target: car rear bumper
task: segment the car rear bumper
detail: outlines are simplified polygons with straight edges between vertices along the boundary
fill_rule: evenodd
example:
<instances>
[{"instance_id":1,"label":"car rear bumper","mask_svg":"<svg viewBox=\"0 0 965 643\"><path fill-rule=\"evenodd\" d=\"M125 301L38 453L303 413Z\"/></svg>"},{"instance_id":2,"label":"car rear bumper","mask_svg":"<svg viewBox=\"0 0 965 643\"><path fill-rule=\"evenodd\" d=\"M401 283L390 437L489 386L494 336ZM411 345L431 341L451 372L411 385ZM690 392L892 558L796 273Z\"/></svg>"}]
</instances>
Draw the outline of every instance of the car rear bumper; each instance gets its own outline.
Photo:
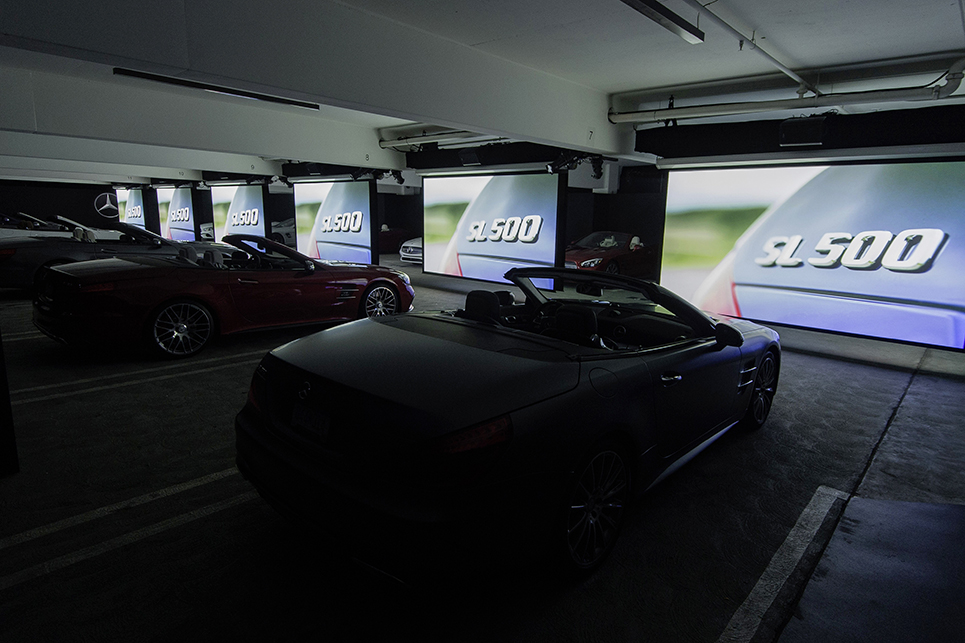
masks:
<instances>
[{"instance_id":1,"label":"car rear bumper","mask_svg":"<svg viewBox=\"0 0 965 643\"><path fill-rule=\"evenodd\" d=\"M405 576L418 571L431 560L433 565L472 564L482 559L466 561L466 552L486 552L501 549L508 543L515 548L522 544L520 525L506 510L518 496L510 491L519 482L466 489L431 489L409 484L394 475L384 477L338 469L323 456L291 443L267 429L257 413L246 407L236 418L236 463L242 475L276 511L301 527L322 534L340 544L345 552L391 574ZM507 540L508 533L517 533L515 540Z\"/></svg>"}]
</instances>

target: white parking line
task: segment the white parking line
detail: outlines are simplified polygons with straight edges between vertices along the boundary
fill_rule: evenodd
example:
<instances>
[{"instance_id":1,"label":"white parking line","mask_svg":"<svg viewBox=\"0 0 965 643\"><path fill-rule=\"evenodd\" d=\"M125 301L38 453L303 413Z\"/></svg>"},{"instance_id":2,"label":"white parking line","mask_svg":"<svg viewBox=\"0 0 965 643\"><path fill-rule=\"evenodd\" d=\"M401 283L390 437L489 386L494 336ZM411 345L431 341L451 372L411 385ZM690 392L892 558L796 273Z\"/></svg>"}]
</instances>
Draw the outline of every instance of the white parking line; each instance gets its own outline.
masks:
<instances>
[{"instance_id":1,"label":"white parking line","mask_svg":"<svg viewBox=\"0 0 965 643\"><path fill-rule=\"evenodd\" d=\"M18 333L3 334L2 338L3 344L21 341L32 340L47 337L39 332L20 332Z\"/></svg>"},{"instance_id":2,"label":"white parking line","mask_svg":"<svg viewBox=\"0 0 965 643\"><path fill-rule=\"evenodd\" d=\"M820 486L781 546L773 556L770 563L745 601L735 613L717 643L749 643L759 628L762 620L817 533L836 500L848 498L848 494L832 488Z\"/></svg>"},{"instance_id":3,"label":"white parking line","mask_svg":"<svg viewBox=\"0 0 965 643\"><path fill-rule=\"evenodd\" d=\"M170 374L127 381L48 395L11 401L11 405L15 406L86 394L107 390L112 390L120 387L136 385L182 377L186 374L183 370ZM195 369L189 372L192 374L216 371L248 364L253 364L261 360L245 360L202 369Z\"/></svg>"},{"instance_id":4,"label":"white parking line","mask_svg":"<svg viewBox=\"0 0 965 643\"><path fill-rule=\"evenodd\" d=\"M103 507L18 534L0 539L0 549L19 544L74 526L112 514L122 509L133 507L166 497L212 482L226 478L235 473L237 469L233 468L205 476L110 505Z\"/></svg>"},{"instance_id":5,"label":"white parking line","mask_svg":"<svg viewBox=\"0 0 965 643\"><path fill-rule=\"evenodd\" d=\"M251 500L257 497L257 492L250 491L155 524L54 559L15 573L0 578L0 591L43 576L97 556L155 535L162 532Z\"/></svg>"},{"instance_id":6,"label":"white parking line","mask_svg":"<svg viewBox=\"0 0 965 643\"><path fill-rule=\"evenodd\" d=\"M102 382L107 379L133 376L167 370L177 370L180 374L192 372L186 369L185 363L178 362L167 365L160 365L145 369L110 374L93 378L84 378L61 383L54 383L14 390L10 391L11 396L41 390L48 390L52 388L70 386L94 382ZM229 356L199 360L192 360L189 365L194 366L256 356L264 356L268 350L260 350L242 353Z\"/></svg>"}]
</instances>

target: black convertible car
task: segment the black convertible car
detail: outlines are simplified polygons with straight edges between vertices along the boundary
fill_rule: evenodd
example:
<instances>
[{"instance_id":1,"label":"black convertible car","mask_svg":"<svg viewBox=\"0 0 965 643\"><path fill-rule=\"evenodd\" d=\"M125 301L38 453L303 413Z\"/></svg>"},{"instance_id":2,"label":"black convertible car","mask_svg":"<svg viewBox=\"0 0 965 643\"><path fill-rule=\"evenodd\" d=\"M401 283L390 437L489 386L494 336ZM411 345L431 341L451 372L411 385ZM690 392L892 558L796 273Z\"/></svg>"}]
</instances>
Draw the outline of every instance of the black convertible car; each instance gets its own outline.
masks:
<instances>
[{"instance_id":1,"label":"black convertible car","mask_svg":"<svg viewBox=\"0 0 965 643\"><path fill-rule=\"evenodd\" d=\"M236 418L237 460L240 471L277 510L297 520L341 537L376 564L411 554L413 545L430 543L433 557L450 548L474 551L504 545L550 554L570 572L585 573L599 566L615 543L631 493L647 490L737 423L759 428L768 416L778 381L780 354L778 334L746 320L716 321L657 284L622 276L573 269L511 269L506 275L525 296L520 304L510 292L470 291L463 310L360 320L308 336L269 352L253 375L247 404ZM405 379L387 375L405 371Z\"/></svg>"}]
</instances>

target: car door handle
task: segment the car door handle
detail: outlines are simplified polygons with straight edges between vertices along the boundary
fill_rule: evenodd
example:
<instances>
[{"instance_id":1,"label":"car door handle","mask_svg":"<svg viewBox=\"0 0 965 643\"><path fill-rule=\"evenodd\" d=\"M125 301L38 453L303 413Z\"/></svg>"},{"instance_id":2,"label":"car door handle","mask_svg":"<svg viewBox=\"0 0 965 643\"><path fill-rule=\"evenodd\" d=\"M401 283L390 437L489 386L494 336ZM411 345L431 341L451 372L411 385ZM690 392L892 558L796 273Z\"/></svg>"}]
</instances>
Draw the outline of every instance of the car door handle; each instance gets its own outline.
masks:
<instances>
[{"instance_id":1,"label":"car door handle","mask_svg":"<svg viewBox=\"0 0 965 643\"><path fill-rule=\"evenodd\" d=\"M260 283L256 280L238 278L238 283L243 284L257 284Z\"/></svg>"},{"instance_id":2,"label":"car door handle","mask_svg":"<svg viewBox=\"0 0 965 643\"><path fill-rule=\"evenodd\" d=\"M683 377L680 373L666 373L662 375L661 380L665 387L674 385L682 381Z\"/></svg>"}]
</instances>

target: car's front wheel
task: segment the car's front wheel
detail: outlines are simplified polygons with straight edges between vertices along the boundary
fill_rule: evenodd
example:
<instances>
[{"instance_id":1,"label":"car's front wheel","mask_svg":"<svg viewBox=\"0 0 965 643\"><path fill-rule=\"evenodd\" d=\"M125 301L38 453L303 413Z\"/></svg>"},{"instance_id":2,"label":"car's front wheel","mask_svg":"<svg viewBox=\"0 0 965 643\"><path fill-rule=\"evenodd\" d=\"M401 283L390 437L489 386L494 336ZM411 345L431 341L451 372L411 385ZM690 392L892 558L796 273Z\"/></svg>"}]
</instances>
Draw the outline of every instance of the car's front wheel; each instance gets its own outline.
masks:
<instances>
[{"instance_id":1,"label":"car's front wheel","mask_svg":"<svg viewBox=\"0 0 965 643\"><path fill-rule=\"evenodd\" d=\"M568 490L564 507L563 535L564 541L563 554L565 571L570 575L585 575L595 570L612 550L622 524L630 490L630 473L627 461L618 445L605 441L593 449L576 470Z\"/></svg>"},{"instance_id":2,"label":"car's front wheel","mask_svg":"<svg viewBox=\"0 0 965 643\"><path fill-rule=\"evenodd\" d=\"M759 429L765 422L770 412L776 391L778 376L778 363L773 353L769 351L762 358L757 371L747 411L743 419L743 425L747 428L753 430Z\"/></svg>"},{"instance_id":3,"label":"car's front wheel","mask_svg":"<svg viewBox=\"0 0 965 643\"><path fill-rule=\"evenodd\" d=\"M395 290L390 286L383 284L378 284L369 288L365 293L363 300L361 314L367 317L378 317L396 314L399 312L399 297Z\"/></svg>"},{"instance_id":4,"label":"car's front wheel","mask_svg":"<svg viewBox=\"0 0 965 643\"><path fill-rule=\"evenodd\" d=\"M153 349L166 357L186 357L195 354L204 348L214 336L215 329L213 316L206 306L196 302L186 301L179 301L166 304L153 315L149 330L149 340Z\"/></svg>"}]
</instances>

